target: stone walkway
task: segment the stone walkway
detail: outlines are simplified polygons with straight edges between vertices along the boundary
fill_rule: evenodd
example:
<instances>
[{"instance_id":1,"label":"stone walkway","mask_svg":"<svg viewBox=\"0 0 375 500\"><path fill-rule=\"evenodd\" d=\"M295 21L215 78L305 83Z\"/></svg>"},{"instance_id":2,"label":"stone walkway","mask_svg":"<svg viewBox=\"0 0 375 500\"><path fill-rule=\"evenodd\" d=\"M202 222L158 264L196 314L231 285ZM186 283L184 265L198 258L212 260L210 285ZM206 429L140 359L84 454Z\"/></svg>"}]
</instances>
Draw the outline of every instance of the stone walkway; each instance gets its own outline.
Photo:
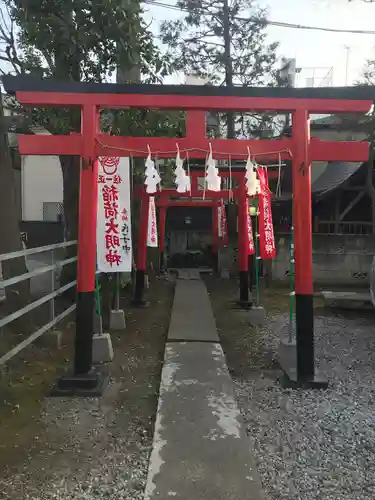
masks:
<instances>
[{"instance_id":1,"label":"stone walkway","mask_svg":"<svg viewBox=\"0 0 375 500\"><path fill-rule=\"evenodd\" d=\"M208 294L205 286L197 274L184 272L181 279L177 280L174 302L165 354L152 452L145 495L145 500L165 500L172 498L183 500L265 500L254 461L251 440L247 435L235 400L233 384L229 374L217 332Z\"/></svg>"}]
</instances>

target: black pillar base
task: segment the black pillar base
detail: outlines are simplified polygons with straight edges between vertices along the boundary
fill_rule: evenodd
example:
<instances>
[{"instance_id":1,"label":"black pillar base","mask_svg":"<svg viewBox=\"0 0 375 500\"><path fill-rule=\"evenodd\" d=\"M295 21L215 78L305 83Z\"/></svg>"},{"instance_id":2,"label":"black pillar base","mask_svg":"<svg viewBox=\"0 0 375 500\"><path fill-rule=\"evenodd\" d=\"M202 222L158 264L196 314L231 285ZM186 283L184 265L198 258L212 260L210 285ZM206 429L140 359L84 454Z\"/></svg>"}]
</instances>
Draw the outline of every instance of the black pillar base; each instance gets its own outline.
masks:
<instances>
[{"instance_id":1,"label":"black pillar base","mask_svg":"<svg viewBox=\"0 0 375 500\"><path fill-rule=\"evenodd\" d=\"M252 302L250 297L249 286L249 278L248 271L239 271L239 279L240 297L238 301L236 301L236 305L241 308L247 309L251 307L252 306Z\"/></svg>"},{"instance_id":2,"label":"black pillar base","mask_svg":"<svg viewBox=\"0 0 375 500\"><path fill-rule=\"evenodd\" d=\"M253 289L253 286L255 282L254 271L254 256L253 254L248 256L248 267L249 283L249 287L250 293Z\"/></svg>"},{"instance_id":3,"label":"black pillar base","mask_svg":"<svg viewBox=\"0 0 375 500\"><path fill-rule=\"evenodd\" d=\"M213 254L213 271L216 273L218 273L219 265L218 257L218 253L216 252L214 253Z\"/></svg>"},{"instance_id":4,"label":"black pillar base","mask_svg":"<svg viewBox=\"0 0 375 500\"><path fill-rule=\"evenodd\" d=\"M309 380L314 379L315 371L314 335L314 319L313 298L313 294L300 294L296 293L295 297L296 317L296 341L297 349L296 360L298 379Z\"/></svg>"},{"instance_id":5,"label":"black pillar base","mask_svg":"<svg viewBox=\"0 0 375 500\"><path fill-rule=\"evenodd\" d=\"M148 301L142 300L137 300L133 298L130 303L132 307L137 308L147 308L151 305L150 304Z\"/></svg>"},{"instance_id":6,"label":"black pillar base","mask_svg":"<svg viewBox=\"0 0 375 500\"><path fill-rule=\"evenodd\" d=\"M234 309L241 309L248 310L252 308L253 304L254 303L250 300L246 301L236 300L233 305Z\"/></svg>"},{"instance_id":7,"label":"black pillar base","mask_svg":"<svg viewBox=\"0 0 375 500\"><path fill-rule=\"evenodd\" d=\"M67 375L60 378L51 393L51 397L98 397L103 394L107 386L109 378L108 376L100 373L89 372L91 373L80 375Z\"/></svg>"},{"instance_id":8,"label":"black pillar base","mask_svg":"<svg viewBox=\"0 0 375 500\"><path fill-rule=\"evenodd\" d=\"M159 270L160 274L165 274L166 270L165 269L165 257L164 252L160 252L159 261Z\"/></svg>"},{"instance_id":9,"label":"black pillar base","mask_svg":"<svg viewBox=\"0 0 375 500\"><path fill-rule=\"evenodd\" d=\"M136 272L134 296L131 302L131 305L135 307L146 307L150 304L144 300L145 277L145 271L143 270L137 270Z\"/></svg>"},{"instance_id":10,"label":"black pillar base","mask_svg":"<svg viewBox=\"0 0 375 500\"><path fill-rule=\"evenodd\" d=\"M90 373L92 368L92 351L94 328L94 318L95 298L94 291L82 292L78 291L76 302L76 325L75 344L74 367L74 374L86 376L86 374Z\"/></svg>"},{"instance_id":11,"label":"black pillar base","mask_svg":"<svg viewBox=\"0 0 375 500\"><path fill-rule=\"evenodd\" d=\"M51 392L51 396L62 397L70 397L74 396L83 397L96 397L102 395L108 383L108 376L92 371L92 351L94 327L94 312L95 300L94 291L82 292L78 291L77 296L76 319L75 352L73 374L64 376L60 378Z\"/></svg>"},{"instance_id":12,"label":"black pillar base","mask_svg":"<svg viewBox=\"0 0 375 500\"><path fill-rule=\"evenodd\" d=\"M326 389L328 386L328 382L322 375L317 372L315 367L314 346L313 295L308 295L296 294L296 341L289 342L287 328L283 328L280 332L279 361L280 366L283 372L280 382L283 388L290 389Z\"/></svg>"},{"instance_id":13,"label":"black pillar base","mask_svg":"<svg viewBox=\"0 0 375 500\"><path fill-rule=\"evenodd\" d=\"M294 378L288 374L284 372L282 376L279 380L282 388L287 389L302 389L309 390L314 389L319 390L323 390L327 389L329 385L327 380L323 377L317 375L312 379L306 379L306 380Z\"/></svg>"},{"instance_id":14,"label":"black pillar base","mask_svg":"<svg viewBox=\"0 0 375 500\"><path fill-rule=\"evenodd\" d=\"M307 378L302 378L297 375L297 368L296 361L297 349L295 341L289 342L288 335L288 329L284 327L281 331L278 358L279 364L283 374L279 380L282 387L286 389L327 389L328 385L328 381L322 375L315 371L314 376Z\"/></svg>"}]
</instances>

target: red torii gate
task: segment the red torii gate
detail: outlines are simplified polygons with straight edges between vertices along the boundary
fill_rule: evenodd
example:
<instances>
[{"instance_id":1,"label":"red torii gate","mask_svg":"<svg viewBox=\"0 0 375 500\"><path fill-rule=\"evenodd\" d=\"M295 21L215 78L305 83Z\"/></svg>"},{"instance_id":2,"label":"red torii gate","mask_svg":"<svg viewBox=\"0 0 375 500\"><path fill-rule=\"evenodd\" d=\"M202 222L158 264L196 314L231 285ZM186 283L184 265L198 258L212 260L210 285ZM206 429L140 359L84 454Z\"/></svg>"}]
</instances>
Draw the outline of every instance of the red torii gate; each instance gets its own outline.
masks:
<instances>
[{"instance_id":1,"label":"red torii gate","mask_svg":"<svg viewBox=\"0 0 375 500\"><path fill-rule=\"evenodd\" d=\"M222 199L232 198L242 200L243 206L239 213L239 222L246 231L245 238L243 231L238 231L238 245L240 294L238 305L245 308L252 307L249 299L247 219L245 201L247 196L244 192L245 182L245 169L230 169L226 167L220 168L219 175L223 178L230 178L238 181L239 186L231 189L223 189L217 192L206 191L206 201L202 200L204 190L198 188L198 178L203 178L205 174L204 169L190 169L191 188L188 192L180 193L175 189L167 188L151 195L147 194L144 187L137 189L135 193L141 200L140 221L138 234L137 257L137 267L135 293L133 305L145 305L143 298L144 286L144 276L146 268L148 205L149 196L157 196L158 200L156 204L159 208L160 219L159 224L160 235L159 248L162 260L164 256L164 247L166 208L170 206L189 206L193 207L204 206L212 206L212 235L214 259L217 260L218 242L217 238L218 202ZM195 120L205 121L205 112L194 115ZM167 199L171 197L186 198L189 201L176 202ZM269 172L269 178L276 177L278 172ZM191 118L192 112L188 112L188 122Z\"/></svg>"},{"instance_id":2,"label":"red torii gate","mask_svg":"<svg viewBox=\"0 0 375 500\"><path fill-rule=\"evenodd\" d=\"M293 172L293 210L295 234L295 268L297 367L297 383L313 385L315 377L312 260L311 161L368 161L369 143L329 142L310 139L309 114L348 113L366 113L372 108L375 93L373 88L316 88L312 89L276 88L223 88L192 86L134 85L61 82L48 80L38 81L21 77L7 77L2 78L7 92L16 94L18 100L23 106L42 107L80 107L82 114L80 135L19 136L19 150L22 155L77 155L83 159L84 167L81 173L77 286L77 307L74 374L60 382L60 388L67 393L99 392L100 377L92 373L92 349L96 248L97 156L147 156L147 146L160 157L159 151L175 151L176 139L108 136L99 132L99 109L104 108L135 108L191 110L185 137L177 140L180 150L195 150L194 158L205 158L210 142L214 151L225 151L225 156L231 155L232 159L243 158L248 146L254 156L265 155L271 151L280 152L283 160L288 159L292 152ZM204 122L196 113L205 111L261 111L292 112L292 137L275 140L244 141L217 139L207 139ZM246 197L245 186L241 185L238 192L240 238L247 240L245 201Z\"/></svg>"}]
</instances>

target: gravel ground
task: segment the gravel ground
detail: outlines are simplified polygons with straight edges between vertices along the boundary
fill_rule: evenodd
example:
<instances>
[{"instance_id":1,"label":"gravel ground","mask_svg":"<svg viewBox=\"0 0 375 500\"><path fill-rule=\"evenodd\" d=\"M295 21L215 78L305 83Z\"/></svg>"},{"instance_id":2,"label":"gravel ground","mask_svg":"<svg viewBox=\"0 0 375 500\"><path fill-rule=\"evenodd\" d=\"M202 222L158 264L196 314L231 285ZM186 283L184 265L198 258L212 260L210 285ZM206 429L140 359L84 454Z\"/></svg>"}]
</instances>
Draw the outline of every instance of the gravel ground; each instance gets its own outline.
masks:
<instances>
[{"instance_id":1,"label":"gravel ground","mask_svg":"<svg viewBox=\"0 0 375 500\"><path fill-rule=\"evenodd\" d=\"M128 312L126 332L111 334L116 357L110 367L110 385L101 399L71 399L45 398L46 391L56 379L55 358L45 362L36 379L36 369L32 362L23 371L23 376L12 382L6 393L7 400L0 404L0 499L9 500L92 500L113 499L142 500L147 476L149 454L151 449L161 367L173 296L173 283L161 280L152 280L148 296L151 305L149 310L130 310L124 297L124 307ZM70 365L71 351L63 353L68 357L65 364Z\"/></svg>"},{"instance_id":2,"label":"gravel ground","mask_svg":"<svg viewBox=\"0 0 375 500\"><path fill-rule=\"evenodd\" d=\"M330 389L323 391L282 390L276 379L279 373L275 360L278 341L277 335L278 327L286 321L287 292L271 291L264 293L261 301L269 312L266 326L258 331L249 327L228 308L228 301L237 291L234 283L216 282L212 277L208 282L217 323L230 369L235 382L238 402L254 444L257 464L268 500L373 500L375 495L375 350L374 317L361 317L361 313L342 316L316 310L316 347L319 367L330 381Z\"/></svg>"}]
</instances>

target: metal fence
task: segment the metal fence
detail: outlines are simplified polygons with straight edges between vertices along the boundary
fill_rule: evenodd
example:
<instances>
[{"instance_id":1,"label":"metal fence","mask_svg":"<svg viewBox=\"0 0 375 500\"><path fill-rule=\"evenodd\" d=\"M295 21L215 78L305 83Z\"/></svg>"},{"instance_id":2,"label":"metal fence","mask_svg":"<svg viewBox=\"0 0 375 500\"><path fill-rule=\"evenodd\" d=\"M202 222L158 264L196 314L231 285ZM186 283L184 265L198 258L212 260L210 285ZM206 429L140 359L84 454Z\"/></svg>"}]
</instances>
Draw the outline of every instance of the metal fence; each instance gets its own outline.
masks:
<instances>
[{"instance_id":1,"label":"metal fence","mask_svg":"<svg viewBox=\"0 0 375 500\"><path fill-rule=\"evenodd\" d=\"M57 259L57 254L61 253L61 249L77 245L77 241L69 241L63 243L28 249L0 255L0 264L5 261L16 258L23 257L27 258L45 253L50 253L49 265L44 265L21 275L4 280L0 279L0 288L5 289L9 286L44 275L51 272L50 292L9 315L0 319L0 329L17 319L44 304L49 303L50 307L50 321L44 325L9 351L0 357L0 367L6 363L62 320L72 313L77 308L75 304L65 310L56 316L55 313L55 298L76 285L76 280L73 281L59 288L56 287L61 269L65 266L77 261L77 256L63 260Z\"/></svg>"},{"instance_id":2,"label":"metal fence","mask_svg":"<svg viewBox=\"0 0 375 500\"><path fill-rule=\"evenodd\" d=\"M316 225L318 226L314 232L324 234L338 234L361 235L372 235L372 222L341 221L337 223L334 221L323 221L319 220Z\"/></svg>"}]
</instances>

